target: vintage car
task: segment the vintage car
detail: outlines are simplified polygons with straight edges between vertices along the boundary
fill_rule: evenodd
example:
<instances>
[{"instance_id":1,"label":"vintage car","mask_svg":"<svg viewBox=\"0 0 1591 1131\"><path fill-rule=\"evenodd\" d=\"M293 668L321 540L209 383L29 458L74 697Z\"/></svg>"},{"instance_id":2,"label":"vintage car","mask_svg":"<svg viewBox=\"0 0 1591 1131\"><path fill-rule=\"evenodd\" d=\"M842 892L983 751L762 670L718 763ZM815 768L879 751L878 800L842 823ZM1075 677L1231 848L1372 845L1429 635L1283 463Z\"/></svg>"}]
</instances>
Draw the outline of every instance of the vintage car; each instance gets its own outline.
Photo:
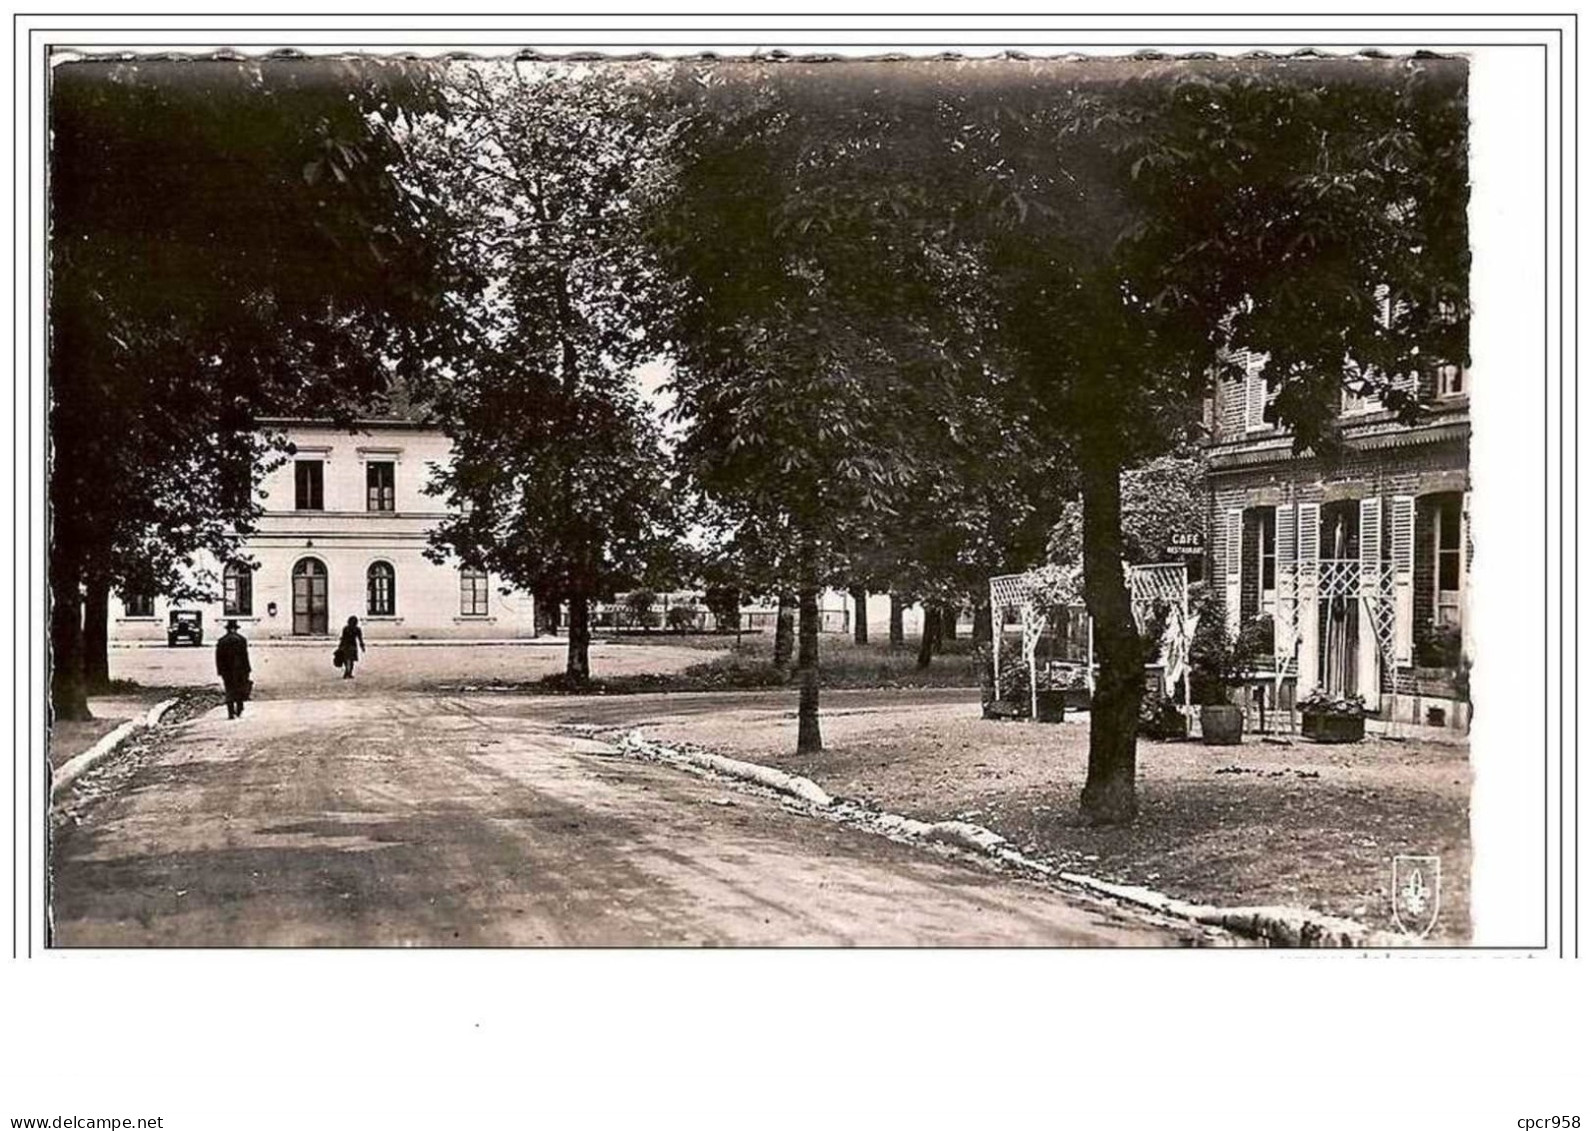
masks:
<instances>
[{"instance_id":1,"label":"vintage car","mask_svg":"<svg viewBox=\"0 0 1591 1131\"><path fill-rule=\"evenodd\" d=\"M187 642L197 647L203 644L202 612L195 610L172 610L169 615L168 632L168 646L176 647L179 642Z\"/></svg>"}]
</instances>

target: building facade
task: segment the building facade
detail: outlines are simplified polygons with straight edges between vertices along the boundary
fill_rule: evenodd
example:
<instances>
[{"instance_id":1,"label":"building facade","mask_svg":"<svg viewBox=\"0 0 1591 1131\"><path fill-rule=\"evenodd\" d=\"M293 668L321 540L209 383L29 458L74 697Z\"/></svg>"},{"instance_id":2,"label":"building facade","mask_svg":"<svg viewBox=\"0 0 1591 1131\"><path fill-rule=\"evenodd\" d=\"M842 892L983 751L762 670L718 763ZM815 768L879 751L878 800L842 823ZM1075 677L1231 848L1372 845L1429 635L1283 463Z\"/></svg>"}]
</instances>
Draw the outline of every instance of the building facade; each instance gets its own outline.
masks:
<instances>
[{"instance_id":1,"label":"building facade","mask_svg":"<svg viewBox=\"0 0 1591 1131\"><path fill-rule=\"evenodd\" d=\"M232 563L206 563L221 580L222 599L208 604L113 594L109 625L112 640L165 640L172 609L201 611L208 640L227 619L236 619L248 637L263 639L335 636L350 615L357 615L368 638L516 638L536 635L535 607L530 595L507 587L496 575L433 562L423 556L429 533L446 513L439 499L424 493L435 469L450 460L450 442L440 431L407 421L362 421L354 433L313 422L292 422L281 425L297 452L262 480L264 514Z\"/></svg>"},{"instance_id":2,"label":"building facade","mask_svg":"<svg viewBox=\"0 0 1591 1131\"><path fill-rule=\"evenodd\" d=\"M1416 425L1402 425L1374 399L1345 395L1342 406L1345 455L1333 463L1294 453L1292 437L1263 419L1271 396L1260 362L1250 358L1243 375L1221 380L1216 389L1206 471L1211 582L1223 593L1228 626L1235 635L1249 621L1270 617L1277 665L1295 678L1300 697L1320 687L1336 695L1362 695L1368 709L1405 721L1463 727L1468 719L1466 608L1472 551L1469 498L1469 372L1445 366L1420 393L1431 408Z\"/></svg>"}]
</instances>

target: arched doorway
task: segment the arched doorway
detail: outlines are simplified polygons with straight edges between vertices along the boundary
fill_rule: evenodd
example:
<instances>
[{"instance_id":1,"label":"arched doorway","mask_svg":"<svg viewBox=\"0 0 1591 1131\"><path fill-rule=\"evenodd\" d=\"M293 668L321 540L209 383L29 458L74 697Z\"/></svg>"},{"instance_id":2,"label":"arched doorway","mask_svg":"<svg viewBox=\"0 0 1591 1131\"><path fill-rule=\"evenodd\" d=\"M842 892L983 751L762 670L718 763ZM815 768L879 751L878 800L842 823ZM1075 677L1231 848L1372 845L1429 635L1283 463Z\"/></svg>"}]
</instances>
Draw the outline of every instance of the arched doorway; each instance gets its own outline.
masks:
<instances>
[{"instance_id":1,"label":"arched doorway","mask_svg":"<svg viewBox=\"0 0 1591 1131\"><path fill-rule=\"evenodd\" d=\"M326 635L328 631L328 575L325 565L316 558L302 558L295 564L292 574L293 612L293 634L298 635Z\"/></svg>"}]
</instances>

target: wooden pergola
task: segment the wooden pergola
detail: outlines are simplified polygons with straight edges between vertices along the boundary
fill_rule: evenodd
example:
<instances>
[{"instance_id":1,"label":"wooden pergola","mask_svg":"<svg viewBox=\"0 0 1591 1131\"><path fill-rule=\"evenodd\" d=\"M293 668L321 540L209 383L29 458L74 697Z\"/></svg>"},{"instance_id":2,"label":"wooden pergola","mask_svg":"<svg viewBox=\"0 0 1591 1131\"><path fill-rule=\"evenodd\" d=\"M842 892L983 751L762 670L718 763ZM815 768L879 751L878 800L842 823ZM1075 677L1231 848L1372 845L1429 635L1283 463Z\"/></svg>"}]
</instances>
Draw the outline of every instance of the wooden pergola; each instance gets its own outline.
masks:
<instances>
[{"instance_id":1,"label":"wooden pergola","mask_svg":"<svg viewBox=\"0 0 1591 1131\"><path fill-rule=\"evenodd\" d=\"M1056 607L1081 607L1081 568L1049 564L1024 573L991 577L988 588L996 635L993 644L994 680L998 690L1000 674L1000 639L1007 610L1017 610L1022 630L1022 660L1028 667L1031 717L1037 717L1038 668L1036 651ZM1149 628L1158 605L1170 610L1159 659L1167 692L1187 671L1197 619L1190 611L1186 563L1178 562L1125 566L1135 624L1141 634ZM1087 678L1091 693L1096 682L1091 620L1088 635ZM1183 711L1191 717L1191 690L1184 679Z\"/></svg>"}]
</instances>

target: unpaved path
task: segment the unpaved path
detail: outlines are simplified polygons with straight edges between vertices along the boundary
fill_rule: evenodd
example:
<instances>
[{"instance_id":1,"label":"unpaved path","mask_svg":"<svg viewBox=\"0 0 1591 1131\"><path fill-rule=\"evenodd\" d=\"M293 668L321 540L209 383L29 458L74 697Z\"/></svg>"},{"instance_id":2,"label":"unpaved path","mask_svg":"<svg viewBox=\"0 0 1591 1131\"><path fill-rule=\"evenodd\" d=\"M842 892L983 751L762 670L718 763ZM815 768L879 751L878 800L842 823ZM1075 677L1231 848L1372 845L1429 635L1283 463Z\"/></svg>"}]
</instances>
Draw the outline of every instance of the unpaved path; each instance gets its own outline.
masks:
<instances>
[{"instance_id":1,"label":"unpaved path","mask_svg":"<svg viewBox=\"0 0 1591 1131\"><path fill-rule=\"evenodd\" d=\"M490 696L359 696L259 701L236 723L217 710L181 726L101 799L77 804L79 823L65 822L55 841L53 909L56 945L983 945L1175 945L1179 935L1043 888L787 809L771 799L668 768L614 757L608 746L561 732L548 714L499 707Z\"/></svg>"}]
</instances>

